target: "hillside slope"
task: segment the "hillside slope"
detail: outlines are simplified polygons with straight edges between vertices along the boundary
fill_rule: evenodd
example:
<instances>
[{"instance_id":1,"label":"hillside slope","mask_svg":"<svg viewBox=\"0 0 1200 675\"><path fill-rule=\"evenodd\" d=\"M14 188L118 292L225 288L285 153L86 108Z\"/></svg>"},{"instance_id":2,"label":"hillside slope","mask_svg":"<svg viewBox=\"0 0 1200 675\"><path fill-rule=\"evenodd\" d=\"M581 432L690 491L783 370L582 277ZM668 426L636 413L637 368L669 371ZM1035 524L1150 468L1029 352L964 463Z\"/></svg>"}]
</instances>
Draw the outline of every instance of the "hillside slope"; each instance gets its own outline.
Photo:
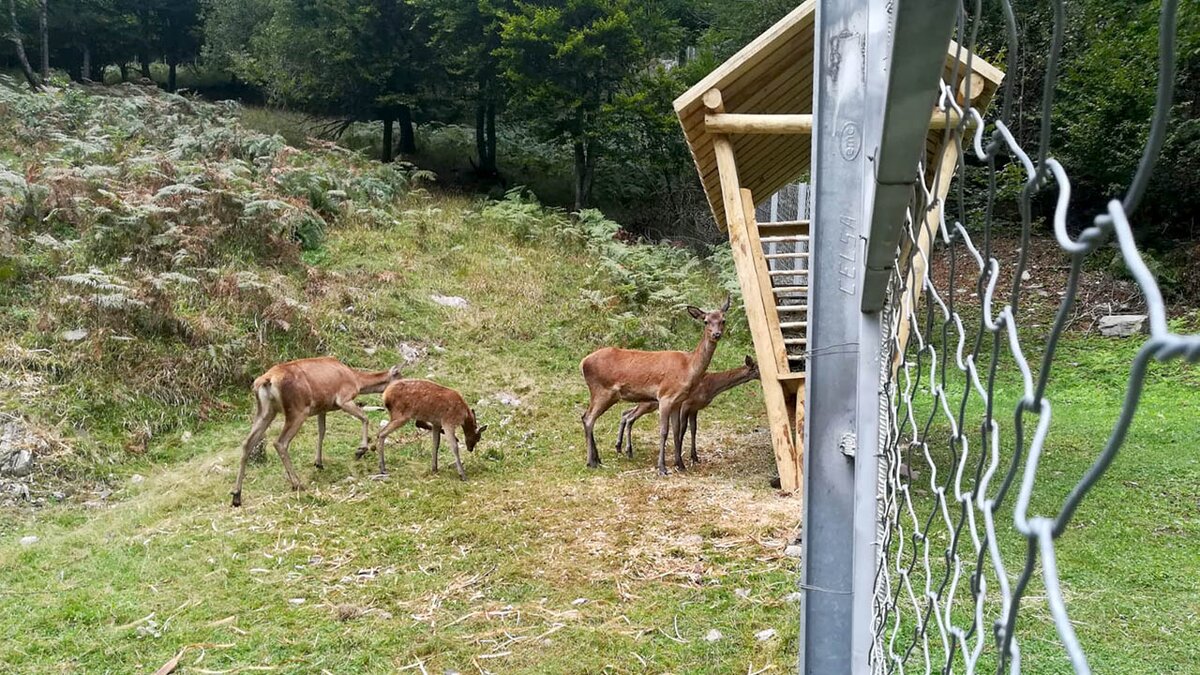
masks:
<instances>
[{"instance_id":1,"label":"hillside slope","mask_svg":"<svg viewBox=\"0 0 1200 675\"><path fill-rule=\"evenodd\" d=\"M642 421L633 461L612 453L618 408L598 425L605 468L586 470L579 416L587 401L577 362L600 344L690 349L700 334L681 306L716 304L724 293L713 267L673 248L624 245L613 240L615 225L593 212L576 221L515 196L497 204L425 191L413 169L381 167L329 146L297 150L238 126L235 110L129 88L32 96L0 88L0 206L6 214L4 352L0 373L23 386L0 395L0 407L56 443L22 482L33 494L0 514L1 613L0 662L8 671L151 671L184 649L183 671L270 667L285 672L389 672L419 663L429 672L483 670L501 672L736 671L791 664L795 648L794 561L782 555L799 521L798 502L768 488L772 460L755 387L728 393L701 420L701 467L662 480L653 473L651 421ZM315 424L308 424L292 447L307 490L291 494L274 455L250 467L243 510L227 506L240 443L248 428L248 380L275 360L327 353L364 368L400 363L406 372L460 388L490 429L474 456L464 457L469 482L428 473L428 438L410 427L392 436L388 480L372 479L374 462L353 460L357 426L348 416L330 415L324 471L311 467ZM735 318L712 367L733 368L751 351L744 324ZM465 308L438 304L445 297L463 297Z\"/></svg>"}]
</instances>

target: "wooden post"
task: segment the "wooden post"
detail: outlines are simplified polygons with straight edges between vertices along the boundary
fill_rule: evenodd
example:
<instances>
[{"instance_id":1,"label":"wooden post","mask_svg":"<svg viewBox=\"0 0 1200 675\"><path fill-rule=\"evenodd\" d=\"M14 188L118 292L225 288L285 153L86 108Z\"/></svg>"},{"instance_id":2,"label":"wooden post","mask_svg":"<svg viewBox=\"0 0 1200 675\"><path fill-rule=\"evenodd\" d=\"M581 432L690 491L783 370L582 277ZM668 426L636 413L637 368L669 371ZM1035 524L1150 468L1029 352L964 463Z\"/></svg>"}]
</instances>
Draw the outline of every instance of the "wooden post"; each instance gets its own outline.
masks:
<instances>
[{"instance_id":1,"label":"wooden post","mask_svg":"<svg viewBox=\"0 0 1200 675\"><path fill-rule=\"evenodd\" d=\"M916 236L915 246L910 244L907 254L910 259L906 281L906 292L900 300L900 307L897 319L898 325L893 327L897 340L897 352L893 355L892 368L893 379L907 345L911 324L904 320L919 304L933 240L939 228L945 201L958 164L959 150L959 135L952 132L942 149L940 159L940 170L936 177L936 182L931 191L937 201L925 211L924 217L920 219Z\"/></svg>"},{"instance_id":2,"label":"wooden post","mask_svg":"<svg viewBox=\"0 0 1200 675\"><path fill-rule=\"evenodd\" d=\"M779 380L780 354L776 347L778 332L778 319L776 314L776 333L772 334L765 299L772 292L767 275L760 276L759 263L766 265L756 231L751 235L753 206L746 191L741 190L732 144L726 135L713 135L713 147L718 169L733 256L761 374L761 380L781 489L788 492L798 492L802 484L802 470L794 438L794 424L789 413L784 390ZM710 112L719 113L724 110L720 92L714 88L705 94L704 101ZM784 369L787 363L785 350L782 355ZM769 305L774 310L773 300Z\"/></svg>"}]
</instances>

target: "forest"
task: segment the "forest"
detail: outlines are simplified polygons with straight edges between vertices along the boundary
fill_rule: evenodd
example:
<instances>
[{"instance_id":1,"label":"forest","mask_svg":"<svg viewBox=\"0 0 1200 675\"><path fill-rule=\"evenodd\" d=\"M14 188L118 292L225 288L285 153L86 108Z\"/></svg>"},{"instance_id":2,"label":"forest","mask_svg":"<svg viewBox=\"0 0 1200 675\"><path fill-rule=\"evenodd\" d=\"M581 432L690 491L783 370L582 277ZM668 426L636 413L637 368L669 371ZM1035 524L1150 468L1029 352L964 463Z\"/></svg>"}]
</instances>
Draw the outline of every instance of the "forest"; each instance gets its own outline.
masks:
<instances>
[{"instance_id":1,"label":"forest","mask_svg":"<svg viewBox=\"0 0 1200 675\"><path fill-rule=\"evenodd\" d=\"M7 0L9 49L0 56L12 69L22 65L31 87L60 76L83 82L152 78L171 92L183 87L202 97L238 99L298 115L299 134L336 139L354 136L384 163L400 157L437 171L444 182L496 192L520 185L532 188L544 202L577 210L597 206L637 235L711 244L717 236L671 108L672 99L792 8L787 0L527 0L350 0L346 2L295 0ZM1159 2L1084 0L1069 3L1055 112L1054 154L1072 169L1074 193L1091 201L1113 196L1134 172L1153 103ZM1200 14L1184 6L1180 23L1174 119L1138 234L1158 254L1169 282L1185 287L1186 263L1193 251L1175 245L1194 238L1200 195L1200 179L1192 168L1200 158ZM1015 98L1009 125L1023 145L1038 138L1042 81L1053 25L1051 4L1016 0L1011 3L1019 32L1016 55L1003 30L1003 3L982 3L980 56L1018 64L1008 75ZM1019 191L1021 177L1015 167L1002 178L1001 191ZM1053 197L1045 195L1034 206L1043 210ZM1018 221L1017 213L1000 213L1000 220ZM982 189L967 196L982 203Z\"/></svg>"}]
</instances>

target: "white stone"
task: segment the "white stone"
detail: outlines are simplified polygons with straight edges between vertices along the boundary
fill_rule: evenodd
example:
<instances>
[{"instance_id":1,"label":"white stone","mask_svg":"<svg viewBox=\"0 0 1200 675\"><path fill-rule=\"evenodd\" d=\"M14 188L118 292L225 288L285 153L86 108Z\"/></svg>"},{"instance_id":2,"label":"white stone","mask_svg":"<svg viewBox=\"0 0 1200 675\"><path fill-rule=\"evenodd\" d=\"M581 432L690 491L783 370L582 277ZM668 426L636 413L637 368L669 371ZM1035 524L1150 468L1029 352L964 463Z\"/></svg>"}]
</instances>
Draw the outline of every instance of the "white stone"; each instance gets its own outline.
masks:
<instances>
[{"instance_id":1,"label":"white stone","mask_svg":"<svg viewBox=\"0 0 1200 675\"><path fill-rule=\"evenodd\" d=\"M755 633L755 638L760 641L766 641L774 638L777 634L776 630L772 628L769 628Z\"/></svg>"},{"instance_id":2,"label":"white stone","mask_svg":"<svg viewBox=\"0 0 1200 675\"><path fill-rule=\"evenodd\" d=\"M445 296L435 293L430 295L430 299L439 305L456 308L466 308L469 304L467 300L464 298L456 296Z\"/></svg>"},{"instance_id":3,"label":"white stone","mask_svg":"<svg viewBox=\"0 0 1200 675\"><path fill-rule=\"evenodd\" d=\"M1147 315L1109 315L1099 319L1098 328L1102 335L1110 337L1128 337L1142 332L1147 319Z\"/></svg>"},{"instance_id":4,"label":"white stone","mask_svg":"<svg viewBox=\"0 0 1200 675\"><path fill-rule=\"evenodd\" d=\"M799 603L802 599L802 594L798 591L787 594L784 598L786 602L793 603Z\"/></svg>"},{"instance_id":5,"label":"white stone","mask_svg":"<svg viewBox=\"0 0 1200 675\"><path fill-rule=\"evenodd\" d=\"M784 552L786 556L791 557L797 558L801 557L802 553L802 547L798 544L793 544L786 547Z\"/></svg>"},{"instance_id":6,"label":"white stone","mask_svg":"<svg viewBox=\"0 0 1200 675\"><path fill-rule=\"evenodd\" d=\"M27 535L29 536L22 537L19 541L22 546L30 546L39 541L39 537L35 535Z\"/></svg>"},{"instance_id":7,"label":"white stone","mask_svg":"<svg viewBox=\"0 0 1200 675\"><path fill-rule=\"evenodd\" d=\"M143 483L145 479L142 475L138 474L134 474L129 481L134 484L138 484Z\"/></svg>"},{"instance_id":8,"label":"white stone","mask_svg":"<svg viewBox=\"0 0 1200 675\"><path fill-rule=\"evenodd\" d=\"M715 629L710 629L706 634L704 638L707 642L715 642L720 640L723 638L723 634L719 630Z\"/></svg>"},{"instance_id":9,"label":"white stone","mask_svg":"<svg viewBox=\"0 0 1200 675\"><path fill-rule=\"evenodd\" d=\"M76 342L85 339L88 335L88 331L85 329L77 329L63 332L61 336L64 341L71 342Z\"/></svg>"}]
</instances>

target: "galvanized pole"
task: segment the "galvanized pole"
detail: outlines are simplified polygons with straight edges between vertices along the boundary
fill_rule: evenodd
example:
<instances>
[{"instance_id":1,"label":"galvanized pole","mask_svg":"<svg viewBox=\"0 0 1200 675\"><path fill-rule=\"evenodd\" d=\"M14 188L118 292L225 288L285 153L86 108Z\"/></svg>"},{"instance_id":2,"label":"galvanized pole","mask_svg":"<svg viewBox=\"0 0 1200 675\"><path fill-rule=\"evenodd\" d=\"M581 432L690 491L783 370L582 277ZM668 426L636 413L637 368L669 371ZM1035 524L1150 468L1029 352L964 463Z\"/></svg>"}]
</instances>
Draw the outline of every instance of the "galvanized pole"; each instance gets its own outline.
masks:
<instances>
[{"instance_id":1,"label":"galvanized pole","mask_svg":"<svg viewBox=\"0 0 1200 675\"><path fill-rule=\"evenodd\" d=\"M857 374L860 369L861 319L860 304L866 222L866 130L868 115L867 59L871 0L822 0L816 7L813 176L815 196L810 245L810 325L806 409L805 469L800 673L816 675L835 675L865 672L866 660L857 665L853 648L855 585L855 464L859 433L860 389ZM862 412L875 415L875 405Z\"/></svg>"}]
</instances>

